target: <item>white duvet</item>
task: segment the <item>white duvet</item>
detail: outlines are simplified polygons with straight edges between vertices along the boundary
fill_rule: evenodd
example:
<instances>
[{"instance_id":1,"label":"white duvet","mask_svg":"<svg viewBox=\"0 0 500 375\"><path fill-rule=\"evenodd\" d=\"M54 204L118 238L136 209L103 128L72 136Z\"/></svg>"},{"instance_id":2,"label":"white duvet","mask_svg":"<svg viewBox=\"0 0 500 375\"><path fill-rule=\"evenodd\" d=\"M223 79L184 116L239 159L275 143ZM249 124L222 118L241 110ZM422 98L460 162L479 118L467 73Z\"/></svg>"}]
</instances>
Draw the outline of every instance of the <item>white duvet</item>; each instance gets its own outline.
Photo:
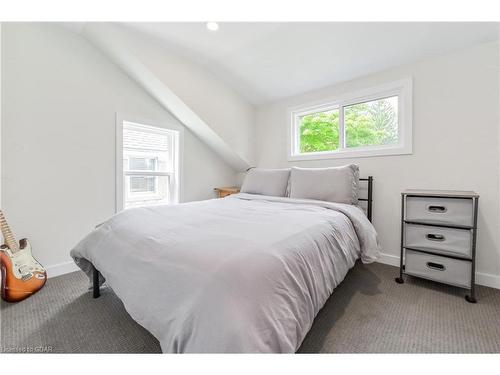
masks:
<instances>
[{"instance_id":1,"label":"white duvet","mask_svg":"<svg viewBox=\"0 0 500 375\"><path fill-rule=\"evenodd\" d=\"M176 205L138 208L126 210L114 216L82 240L71 252L76 263L90 276L90 262L98 269L134 319L148 330L160 341L163 352L173 353L194 352L295 352L309 330L317 313L359 257L366 263L376 260L379 252L376 232L359 207L318 201L239 194L225 198Z\"/></svg>"}]
</instances>

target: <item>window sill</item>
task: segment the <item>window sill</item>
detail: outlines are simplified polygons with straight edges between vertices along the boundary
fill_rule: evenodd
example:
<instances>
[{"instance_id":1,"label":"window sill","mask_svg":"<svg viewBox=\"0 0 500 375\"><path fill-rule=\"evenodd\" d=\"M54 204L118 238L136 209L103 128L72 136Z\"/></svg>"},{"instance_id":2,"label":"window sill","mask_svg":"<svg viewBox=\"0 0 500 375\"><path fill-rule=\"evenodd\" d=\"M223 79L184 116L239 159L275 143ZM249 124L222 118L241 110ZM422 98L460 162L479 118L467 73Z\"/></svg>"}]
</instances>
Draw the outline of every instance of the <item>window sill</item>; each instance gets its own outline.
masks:
<instances>
[{"instance_id":1,"label":"window sill","mask_svg":"<svg viewBox=\"0 0 500 375\"><path fill-rule=\"evenodd\" d=\"M384 156L407 155L412 154L412 147L397 146L395 147L379 148L356 150L341 150L333 152L322 152L288 155L288 161L313 160L338 159Z\"/></svg>"}]
</instances>

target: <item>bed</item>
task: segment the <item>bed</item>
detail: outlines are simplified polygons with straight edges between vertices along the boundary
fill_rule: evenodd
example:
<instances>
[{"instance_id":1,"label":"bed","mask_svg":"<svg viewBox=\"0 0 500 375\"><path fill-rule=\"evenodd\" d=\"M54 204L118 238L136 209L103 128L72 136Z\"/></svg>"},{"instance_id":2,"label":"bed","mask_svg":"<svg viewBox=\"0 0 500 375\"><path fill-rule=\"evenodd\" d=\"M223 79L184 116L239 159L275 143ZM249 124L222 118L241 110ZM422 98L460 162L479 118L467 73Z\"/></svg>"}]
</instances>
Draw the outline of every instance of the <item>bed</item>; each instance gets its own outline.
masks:
<instances>
[{"instance_id":1,"label":"bed","mask_svg":"<svg viewBox=\"0 0 500 375\"><path fill-rule=\"evenodd\" d=\"M99 287L105 281L121 300L131 317L148 330L160 341L164 353L295 353L310 328L316 315L358 258L367 263L375 261L379 254L376 232L370 221L372 213L372 180L370 176L367 196L368 217L360 206L323 201L242 193L218 199L176 205L135 208L120 212L94 230L70 252L79 267L93 280L94 296L99 296Z\"/></svg>"}]
</instances>

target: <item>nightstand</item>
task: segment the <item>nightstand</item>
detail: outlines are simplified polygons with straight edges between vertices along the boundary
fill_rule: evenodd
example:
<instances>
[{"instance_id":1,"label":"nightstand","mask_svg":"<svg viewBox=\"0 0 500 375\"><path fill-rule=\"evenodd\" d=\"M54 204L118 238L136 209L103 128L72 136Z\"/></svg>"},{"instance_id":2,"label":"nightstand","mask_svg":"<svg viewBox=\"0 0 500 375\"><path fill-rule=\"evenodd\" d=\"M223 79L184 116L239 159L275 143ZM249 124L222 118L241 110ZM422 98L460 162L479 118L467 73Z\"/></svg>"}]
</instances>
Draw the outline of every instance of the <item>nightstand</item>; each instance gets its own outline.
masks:
<instances>
[{"instance_id":1,"label":"nightstand","mask_svg":"<svg viewBox=\"0 0 500 375\"><path fill-rule=\"evenodd\" d=\"M219 187L214 189L217 193L218 194L218 198L223 198L229 195L239 193L240 189L239 187Z\"/></svg>"},{"instance_id":2,"label":"nightstand","mask_svg":"<svg viewBox=\"0 0 500 375\"><path fill-rule=\"evenodd\" d=\"M400 284L404 283L403 274L410 275L464 288L471 292L464 298L471 303L475 303L475 268L478 204L479 195L471 191L419 190L407 190L402 193L401 236L400 269L400 276L395 280Z\"/></svg>"}]
</instances>

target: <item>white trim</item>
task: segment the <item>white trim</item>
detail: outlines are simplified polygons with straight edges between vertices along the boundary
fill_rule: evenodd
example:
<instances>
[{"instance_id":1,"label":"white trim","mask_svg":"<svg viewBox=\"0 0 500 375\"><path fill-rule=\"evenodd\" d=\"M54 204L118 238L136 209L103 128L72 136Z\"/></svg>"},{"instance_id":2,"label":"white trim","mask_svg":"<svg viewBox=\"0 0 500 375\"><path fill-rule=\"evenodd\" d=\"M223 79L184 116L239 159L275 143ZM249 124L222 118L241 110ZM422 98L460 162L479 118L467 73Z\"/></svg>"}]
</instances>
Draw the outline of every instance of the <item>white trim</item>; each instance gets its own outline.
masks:
<instances>
[{"instance_id":1,"label":"white trim","mask_svg":"<svg viewBox=\"0 0 500 375\"><path fill-rule=\"evenodd\" d=\"M47 274L49 278L55 277L77 271L79 270L78 266L72 261L60 263L46 267ZM476 272L476 284L493 288L500 289L500 276L491 274ZM397 267L399 267L399 256L391 255L392 254L381 253L377 263L385 264Z\"/></svg>"},{"instance_id":2,"label":"white trim","mask_svg":"<svg viewBox=\"0 0 500 375\"><path fill-rule=\"evenodd\" d=\"M49 278L55 277L77 271L79 270L78 266L72 261L68 261L46 267L47 273ZM486 273L476 272L476 284L493 288L500 289L500 276ZM397 267L399 267L399 257L391 254L381 253L377 263L385 264Z\"/></svg>"},{"instance_id":3,"label":"white trim","mask_svg":"<svg viewBox=\"0 0 500 375\"><path fill-rule=\"evenodd\" d=\"M480 272L476 272L476 284L493 288L500 289L500 275L496 275L485 273ZM395 255L384 253L380 253L380 258L376 261L379 263L385 264L397 267L399 267L400 263L400 257Z\"/></svg>"},{"instance_id":4,"label":"white trim","mask_svg":"<svg viewBox=\"0 0 500 375\"><path fill-rule=\"evenodd\" d=\"M287 161L348 158L412 154L412 78L407 78L352 93L340 95L335 98L288 109L287 144ZM398 96L398 144L382 146L371 146L356 148L345 148L343 113L343 108L350 105L392 96ZM298 153L297 117L324 110L339 108L339 133L340 141L339 150L313 153Z\"/></svg>"},{"instance_id":5,"label":"white trim","mask_svg":"<svg viewBox=\"0 0 500 375\"><path fill-rule=\"evenodd\" d=\"M476 283L480 285L487 286L493 288L500 289L500 276L491 274L476 272Z\"/></svg>"},{"instance_id":6,"label":"white trim","mask_svg":"<svg viewBox=\"0 0 500 375\"><path fill-rule=\"evenodd\" d=\"M288 156L288 161L313 160L336 159L380 156L403 155L407 155L412 153L411 149L400 145L396 145L392 146L378 146L366 147L357 150L351 149L347 149L330 152L320 152L303 154L291 155Z\"/></svg>"},{"instance_id":7,"label":"white trim","mask_svg":"<svg viewBox=\"0 0 500 375\"><path fill-rule=\"evenodd\" d=\"M115 213L117 213L123 209L123 204L124 200L123 193L123 129L124 118L117 113L116 115L115 138Z\"/></svg>"},{"instance_id":8,"label":"white trim","mask_svg":"<svg viewBox=\"0 0 500 375\"><path fill-rule=\"evenodd\" d=\"M46 267L44 268L46 269L48 278L56 277L62 275L77 271L79 270L79 267L72 261L68 261L66 262L60 263Z\"/></svg>"},{"instance_id":9,"label":"white trim","mask_svg":"<svg viewBox=\"0 0 500 375\"><path fill-rule=\"evenodd\" d=\"M115 212L123 211L123 204L124 200L123 193L123 123L125 122L135 124L139 127L143 125L177 132L173 138L173 144L171 145L174 149L174 157L178 157L173 162L177 172L175 178L169 178L169 182L174 185L172 190L174 194L172 201L176 203L182 202L183 154L184 148L184 127L177 124L160 120L153 120L141 118L137 116L119 113L116 113L115 136Z\"/></svg>"},{"instance_id":10,"label":"white trim","mask_svg":"<svg viewBox=\"0 0 500 375\"><path fill-rule=\"evenodd\" d=\"M144 170L145 171L128 171L124 172L125 175L130 176L154 176L152 177L159 176L172 176L173 174L173 172L160 172Z\"/></svg>"},{"instance_id":11,"label":"white trim","mask_svg":"<svg viewBox=\"0 0 500 375\"><path fill-rule=\"evenodd\" d=\"M376 261L379 263L390 265L398 267L400 266L400 257L394 255L383 253L381 251L379 259Z\"/></svg>"}]
</instances>

